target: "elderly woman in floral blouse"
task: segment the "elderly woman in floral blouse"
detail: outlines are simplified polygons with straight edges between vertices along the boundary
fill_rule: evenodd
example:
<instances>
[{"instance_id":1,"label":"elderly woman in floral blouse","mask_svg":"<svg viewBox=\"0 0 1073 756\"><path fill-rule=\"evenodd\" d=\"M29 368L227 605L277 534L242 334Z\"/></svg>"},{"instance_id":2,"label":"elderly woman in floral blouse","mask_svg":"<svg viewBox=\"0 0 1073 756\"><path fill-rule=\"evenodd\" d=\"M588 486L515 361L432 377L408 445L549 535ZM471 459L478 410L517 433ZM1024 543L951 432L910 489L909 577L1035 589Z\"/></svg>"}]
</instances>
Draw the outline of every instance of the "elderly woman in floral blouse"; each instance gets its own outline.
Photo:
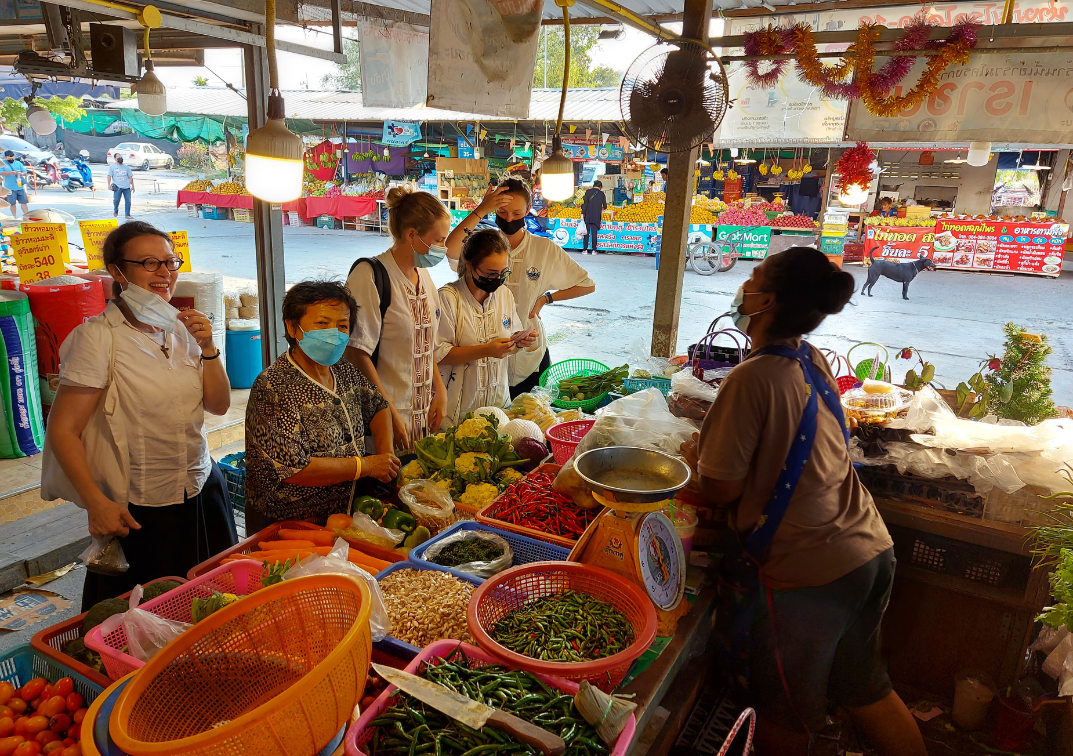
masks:
<instances>
[{"instance_id":1,"label":"elderly woman in floral blouse","mask_svg":"<svg viewBox=\"0 0 1073 756\"><path fill-rule=\"evenodd\" d=\"M348 512L358 479L369 476L388 483L398 474L400 463L393 453L392 423L387 401L351 363L341 360L355 322L357 305L347 289L336 282L301 282L290 289L283 302L283 317L290 349L259 376L252 387L246 415L247 532L255 532L273 522L286 519L308 519L323 523L330 514ZM365 456L366 428L371 432L376 448L387 452Z\"/></svg>"}]
</instances>

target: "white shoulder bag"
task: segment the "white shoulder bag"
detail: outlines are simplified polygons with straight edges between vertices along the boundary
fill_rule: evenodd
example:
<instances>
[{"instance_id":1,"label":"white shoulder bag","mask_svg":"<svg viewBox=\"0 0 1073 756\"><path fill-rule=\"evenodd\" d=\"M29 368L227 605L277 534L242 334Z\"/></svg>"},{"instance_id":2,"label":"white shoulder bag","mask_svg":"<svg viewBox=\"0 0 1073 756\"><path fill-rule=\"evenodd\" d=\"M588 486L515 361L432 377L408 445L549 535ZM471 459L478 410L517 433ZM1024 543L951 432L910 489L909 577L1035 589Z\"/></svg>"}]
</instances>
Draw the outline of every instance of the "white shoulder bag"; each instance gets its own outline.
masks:
<instances>
[{"instance_id":1,"label":"white shoulder bag","mask_svg":"<svg viewBox=\"0 0 1073 756\"><path fill-rule=\"evenodd\" d=\"M129 478L129 459L127 439L120 423L116 422L119 394L115 379L115 367L117 347L114 330L109 327L112 343L109 367L108 382L96 407L80 436L86 453L86 461L93 479L106 497L123 506L128 502ZM86 508L80 496L62 468L51 447L49 436L46 432L42 459L41 498L47 501L62 499L73 502L82 508Z\"/></svg>"}]
</instances>

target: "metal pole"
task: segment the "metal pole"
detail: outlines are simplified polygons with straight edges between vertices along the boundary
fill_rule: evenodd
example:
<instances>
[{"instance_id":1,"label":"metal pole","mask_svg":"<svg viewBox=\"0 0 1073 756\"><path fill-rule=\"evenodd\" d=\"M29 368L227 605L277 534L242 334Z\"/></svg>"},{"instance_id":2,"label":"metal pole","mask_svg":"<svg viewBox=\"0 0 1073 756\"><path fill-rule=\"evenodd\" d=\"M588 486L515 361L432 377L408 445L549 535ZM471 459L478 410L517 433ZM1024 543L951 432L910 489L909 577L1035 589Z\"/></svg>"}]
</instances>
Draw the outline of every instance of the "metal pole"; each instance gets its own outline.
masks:
<instances>
[{"instance_id":1,"label":"metal pole","mask_svg":"<svg viewBox=\"0 0 1073 756\"><path fill-rule=\"evenodd\" d=\"M285 273L281 207L253 198L253 222L256 253L258 292L259 296L262 355L266 368L288 349L282 321L282 303L285 292ZM265 48L246 45L244 49L244 57L249 125L251 131L264 125L267 113L268 77L268 62Z\"/></svg>"},{"instance_id":2,"label":"metal pole","mask_svg":"<svg viewBox=\"0 0 1073 756\"><path fill-rule=\"evenodd\" d=\"M686 255L690 214L695 185L694 174L700 148L695 148L686 152L669 154L667 165L668 174L664 220L662 233L654 310L651 350L652 356L671 357L676 354L678 331L684 276L687 265ZM712 12L712 0L685 0L682 37L707 43L709 22Z\"/></svg>"}]
</instances>

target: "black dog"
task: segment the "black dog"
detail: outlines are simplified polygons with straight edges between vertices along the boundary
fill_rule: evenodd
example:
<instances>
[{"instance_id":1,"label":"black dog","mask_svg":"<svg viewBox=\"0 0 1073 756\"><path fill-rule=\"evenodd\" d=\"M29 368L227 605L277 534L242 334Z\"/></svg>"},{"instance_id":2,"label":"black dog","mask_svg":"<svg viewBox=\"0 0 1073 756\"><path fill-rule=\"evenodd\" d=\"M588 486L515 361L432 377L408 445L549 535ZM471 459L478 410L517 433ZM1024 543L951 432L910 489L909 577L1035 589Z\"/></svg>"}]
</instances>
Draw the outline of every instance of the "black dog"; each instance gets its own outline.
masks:
<instances>
[{"instance_id":1,"label":"black dog","mask_svg":"<svg viewBox=\"0 0 1073 756\"><path fill-rule=\"evenodd\" d=\"M936 267L932 260L926 257L921 257L913 261L904 263L895 263L884 260L875 261L870 252L869 257L871 263L867 275L867 279L860 293L872 296L871 291L876 282L883 276L902 283L902 299L909 300L907 294L909 285L922 270L935 271Z\"/></svg>"}]
</instances>

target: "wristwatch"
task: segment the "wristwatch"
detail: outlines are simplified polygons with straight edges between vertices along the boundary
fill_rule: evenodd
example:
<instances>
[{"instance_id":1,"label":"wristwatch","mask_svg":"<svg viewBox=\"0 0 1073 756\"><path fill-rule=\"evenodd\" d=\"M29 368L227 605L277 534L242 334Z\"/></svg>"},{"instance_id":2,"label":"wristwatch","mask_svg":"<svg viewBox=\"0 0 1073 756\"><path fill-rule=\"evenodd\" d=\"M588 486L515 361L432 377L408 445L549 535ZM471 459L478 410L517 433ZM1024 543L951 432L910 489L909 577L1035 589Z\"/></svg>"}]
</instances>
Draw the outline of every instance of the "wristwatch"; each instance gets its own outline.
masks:
<instances>
[{"instance_id":1,"label":"wristwatch","mask_svg":"<svg viewBox=\"0 0 1073 756\"><path fill-rule=\"evenodd\" d=\"M543 295L546 299L547 304L551 304L554 303L552 292L548 291Z\"/></svg>"}]
</instances>

